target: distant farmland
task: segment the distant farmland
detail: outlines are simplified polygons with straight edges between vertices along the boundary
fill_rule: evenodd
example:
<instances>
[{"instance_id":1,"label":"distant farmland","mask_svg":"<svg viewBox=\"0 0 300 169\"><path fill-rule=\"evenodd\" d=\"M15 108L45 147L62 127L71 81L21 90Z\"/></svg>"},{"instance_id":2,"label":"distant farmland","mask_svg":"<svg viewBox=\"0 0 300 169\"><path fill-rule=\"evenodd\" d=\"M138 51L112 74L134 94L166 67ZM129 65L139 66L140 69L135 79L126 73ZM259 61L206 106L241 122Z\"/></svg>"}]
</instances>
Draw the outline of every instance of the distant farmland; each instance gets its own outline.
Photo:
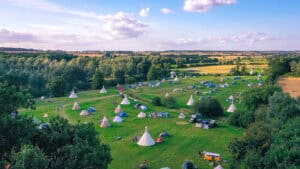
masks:
<instances>
[{"instance_id":1,"label":"distant farmland","mask_svg":"<svg viewBox=\"0 0 300 169\"><path fill-rule=\"evenodd\" d=\"M214 65L212 66L205 66L189 68L188 70L192 70L197 71L202 74L225 74L229 73L229 71L236 65ZM257 71L261 71L267 68L269 66L265 64L263 65L247 65L245 66L249 69L254 68L256 72Z\"/></svg>"},{"instance_id":2,"label":"distant farmland","mask_svg":"<svg viewBox=\"0 0 300 169\"><path fill-rule=\"evenodd\" d=\"M295 98L300 97L300 78L295 78L289 77L291 78L283 78L278 81L278 83L282 88L284 92L290 94L290 96Z\"/></svg>"}]
</instances>

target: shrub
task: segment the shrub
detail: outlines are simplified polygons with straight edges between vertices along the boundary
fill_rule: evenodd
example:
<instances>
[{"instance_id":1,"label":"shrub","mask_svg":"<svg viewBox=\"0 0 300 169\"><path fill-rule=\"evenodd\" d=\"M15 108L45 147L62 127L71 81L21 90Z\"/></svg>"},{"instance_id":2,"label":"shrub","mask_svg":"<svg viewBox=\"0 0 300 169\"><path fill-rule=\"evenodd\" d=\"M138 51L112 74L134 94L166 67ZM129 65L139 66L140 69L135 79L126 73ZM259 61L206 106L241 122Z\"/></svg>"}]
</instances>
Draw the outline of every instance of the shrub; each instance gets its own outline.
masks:
<instances>
[{"instance_id":1,"label":"shrub","mask_svg":"<svg viewBox=\"0 0 300 169\"><path fill-rule=\"evenodd\" d=\"M161 100L159 97L154 97L152 100L152 104L156 106L161 106L162 105Z\"/></svg>"},{"instance_id":2,"label":"shrub","mask_svg":"<svg viewBox=\"0 0 300 169\"><path fill-rule=\"evenodd\" d=\"M170 96L165 98L162 100L162 103L165 107L170 108L175 108L176 104L176 99L174 97Z\"/></svg>"},{"instance_id":3,"label":"shrub","mask_svg":"<svg viewBox=\"0 0 300 169\"><path fill-rule=\"evenodd\" d=\"M193 113L200 113L205 116L210 117L220 116L223 115L224 111L220 103L217 99L213 98L208 98L197 102L193 105L192 110Z\"/></svg>"}]
</instances>

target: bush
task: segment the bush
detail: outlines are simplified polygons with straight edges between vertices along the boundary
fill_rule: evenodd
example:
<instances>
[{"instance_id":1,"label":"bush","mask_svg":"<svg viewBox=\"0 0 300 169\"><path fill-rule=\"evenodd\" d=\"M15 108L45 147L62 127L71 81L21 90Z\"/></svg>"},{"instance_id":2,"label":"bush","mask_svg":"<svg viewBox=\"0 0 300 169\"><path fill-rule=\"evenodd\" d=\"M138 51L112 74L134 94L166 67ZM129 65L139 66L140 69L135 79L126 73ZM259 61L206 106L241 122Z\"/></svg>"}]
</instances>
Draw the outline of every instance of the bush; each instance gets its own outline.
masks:
<instances>
[{"instance_id":1,"label":"bush","mask_svg":"<svg viewBox=\"0 0 300 169\"><path fill-rule=\"evenodd\" d=\"M254 113L255 112L249 111L238 110L236 111L230 115L229 122L232 126L233 125L245 128L249 127L251 123L252 124L255 120Z\"/></svg>"},{"instance_id":2,"label":"bush","mask_svg":"<svg viewBox=\"0 0 300 169\"><path fill-rule=\"evenodd\" d=\"M174 97L170 96L165 98L162 100L162 103L165 107L170 108L175 108L176 104L176 99Z\"/></svg>"},{"instance_id":3,"label":"bush","mask_svg":"<svg viewBox=\"0 0 300 169\"><path fill-rule=\"evenodd\" d=\"M203 100L202 100L195 103L194 104L192 107L192 112L197 114L198 113L199 113L205 116L210 117L220 116L223 115L224 111L223 108L218 100L214 98L208 98Z\"/></svg>"},{"instance_id":4,"label":"bush","mask_svg":"<svg viewBox=\"0 0 300 169\"><path fill-rule=\"evenodd\" d=\"M125 79L126 83L128 84L132 84L136 82L136 79L133 77L129 77Z\"/></svg>"},{"instance_id":5,"label":"bush","mask_svg":"<svg viewBox=\"0 0 300 169\"><path fill-rule=\"evenodd\" d=\"M162 105L161 100L159 97L156 97L152 99L152 104L156 106L161 106Z\"/></svg>"}]
</instances>

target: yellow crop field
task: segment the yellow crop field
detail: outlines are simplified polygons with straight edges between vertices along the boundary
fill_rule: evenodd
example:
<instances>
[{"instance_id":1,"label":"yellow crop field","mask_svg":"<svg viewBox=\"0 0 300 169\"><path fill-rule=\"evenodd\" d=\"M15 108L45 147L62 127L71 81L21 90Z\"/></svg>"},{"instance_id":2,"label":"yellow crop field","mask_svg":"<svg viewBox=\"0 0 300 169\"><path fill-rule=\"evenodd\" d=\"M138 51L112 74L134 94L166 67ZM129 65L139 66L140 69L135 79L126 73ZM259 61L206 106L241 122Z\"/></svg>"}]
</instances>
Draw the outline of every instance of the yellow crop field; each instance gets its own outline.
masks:
<instances>
[{"instance_id":1,"label":"yellow crop field","mask_svg":"<svg viewBox=\"0 0 300 169\"><path fill-rule=\"evenodd\" d=\"M199 73L204 74L225 74L229 73L230 70L234 67L236 66L234 65L216 65L212 66L206 66L191 68L188 70L192 70L199 71ZM269 66L267 65L247 65L245 66L249 69L253 68L257 71L260 71L267 68Z\"/></svg>"}]
</instances>

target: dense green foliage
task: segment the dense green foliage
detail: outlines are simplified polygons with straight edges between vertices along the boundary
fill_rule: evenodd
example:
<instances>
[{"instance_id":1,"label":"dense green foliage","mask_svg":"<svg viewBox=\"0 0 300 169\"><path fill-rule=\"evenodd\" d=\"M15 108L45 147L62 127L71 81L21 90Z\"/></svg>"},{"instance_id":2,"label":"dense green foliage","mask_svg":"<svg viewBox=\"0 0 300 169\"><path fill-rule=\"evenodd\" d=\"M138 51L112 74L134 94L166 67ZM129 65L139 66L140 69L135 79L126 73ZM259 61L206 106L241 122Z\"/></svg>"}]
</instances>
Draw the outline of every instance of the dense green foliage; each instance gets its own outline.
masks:
<instances>
[{"instance_id":1,"label":"dense green foliage","mask_svg":"<svg viewBox=\"0 0 300 169\"><path fill-rule=\"evenodd\" d=\"M5 165L11 165L11 168L16 169L25 169L29 168L36 169L43 169L47 168L51 169L70 168L78 169L87 168L101 168L106 169L111 161L110 148L106 145L101 143L98 137L94 127L92 123L86 124L70 125L67 120L60 117L51 118L48 124L42 124L45 126L40 129L38 120L24 116L20 116L17 114L13 116L9 114L21 107L34 106L30 96L26 90L15 84L8 85L8 80L4 79L4 83L0 83L0 99L1 103L0 126L0 159L1 169Z\"/></svg>"},{"instance_id":2,"label":"dense green foliage","mask_svg":"<svg viewBox=\"0 0 300 169\"><path fill-rule=\"evenodd\" d=\"M151 102L152 102L153 105L157 106L161 106L162 105L160 97L154 97Z\"/></svg>"},{"instance_id":3,"label":"dense green foliage","mask_svg":"<svg viewBox=\"0 0 300 169\"><path fill-rule=\"evenodd\" d=\"M167 97L166 97L162 99L162 103L165 107L170 108L175 108L176 106L176 101L175 97L169 96Z\"/></svg>"},{"instance_id":4,"label":"dense green foliage","mask_svg":"<svg viewBox=\"0 0 300 169\"><path fill-rule=\"evenodd\" d=\"M300 133L298 129L300 124L295 121L299 122L300 108L300 101L292 98L288 95L276 90L273 86L269 87L259 88L255 89L257 96L257 101L246 102L248 107L253 108L246 111L237 111L231 115L230 120L231 124L247 128L245 135L243 137L236 139L231 142L229 147L236 161L236 162L231 165L244 168L296 168L300 167L299 159L300 155L300 148L299 143ZM256 97L250 93L252 92L244 93L244 99L251 97ZM267 88L274 88L271 90L266 90ZM260 100L264 97L269 98L267 99ZM256 104L260 102L263 103Z\"/></svg>"},{"instance_id":5,"label":"dense green foliage","mask_svg":"<svg viewBox=\"0 0 300 169\"><path fill-rule=\"evenodd\" d=\"M235 62L236 66L231 69L229 73L231 75L238 76L245 75L249 75L249 72L247 70L246 65L241 63L241 61L240 57L238 57Z\"/></svg>"},{"instance_id":6,"label":"dense green foliage","mask_svg":"<svg viewBox=\"0 0 300 169\"><path fill-rule=\"evenodd\" d=\"M195 113L199 113L207 117L215 117L223 115L224 111L222 106L218 100L214 98L204 98L206 99L201 99L201 100L194 103L192 107L192 112Z\"/></svg>"},{"instance_id":7,"label":"dense green foliage","mask_svg":"<svg viewBox=\"0 0 300 169\"><path fill-rule=\"evenodd\" d=\"M300 56L290 55L292 56L286 55L288 56L282 55L284 56L275 56L268 59L269 71L268 70L269 81L273 83L277 80L278 77L285 74L290 73L294 75L299 75L299 66Z\"/></svg>"}]
</instances>

